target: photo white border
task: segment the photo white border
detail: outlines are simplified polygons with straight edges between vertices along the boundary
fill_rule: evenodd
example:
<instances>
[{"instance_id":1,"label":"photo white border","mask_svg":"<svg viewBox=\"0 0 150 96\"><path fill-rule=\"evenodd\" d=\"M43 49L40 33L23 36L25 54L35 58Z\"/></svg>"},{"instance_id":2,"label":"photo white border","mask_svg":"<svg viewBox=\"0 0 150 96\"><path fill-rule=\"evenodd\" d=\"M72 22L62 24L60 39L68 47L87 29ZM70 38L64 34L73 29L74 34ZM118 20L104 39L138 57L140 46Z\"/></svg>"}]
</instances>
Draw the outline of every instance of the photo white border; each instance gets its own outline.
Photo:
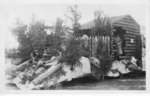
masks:
<instances>
[{"instance_id":1,"label":"photo white border","mask_svg":"<svg viewBox=\"0 0 150 96\"><path fill-rule=\"evenodd\" d=\"M148 0L1 0L0 3L0 8L4 8L9 6L9 4L17 5L24 4L61 4L76 4L74 3L81 4L118 4L145 4L146 8L147 6L146 24L146 78L146 90L139 90L135 91L129 90L128 91L122 90L85 90L38 90L27 91L19 90L18 91L12 90L0 90L0 94L7 94L11 96L12 96L13 93L13 96L20 95L24 96L28 94L28 95L32 93L33 96L33 94L37 96L40 95L48 95L50 94L56 96L63 96L69 95L73 96L76 95L80 96L82 95L91 96L96 95L94 96L101 95L114 96L118 95L129 96L134 95L132 96L143 95L141 96L146 95L150 93L150 72L150 64L148 65L150 57L150 36L150 15L150 1ZM4 50L4 42L3 42L5 38L3 34L3 26L1 26L0 29L1 33L0 42L0 57L1 55L0 62L0 68L4 69L4 59L5 61L4 55L5 57ZM0 79L1 81L5 79L1 79L4 77L4 70L0 70ZM0 89L3 89L4 87L5 86L1 86ZM3 22L0 22L0 25L3 25ZM4 18L0 16L0 20ZM1 11L0 13L1 15ZM0 85L2 85L1 83Z\"/></svg>"}]
</instances>

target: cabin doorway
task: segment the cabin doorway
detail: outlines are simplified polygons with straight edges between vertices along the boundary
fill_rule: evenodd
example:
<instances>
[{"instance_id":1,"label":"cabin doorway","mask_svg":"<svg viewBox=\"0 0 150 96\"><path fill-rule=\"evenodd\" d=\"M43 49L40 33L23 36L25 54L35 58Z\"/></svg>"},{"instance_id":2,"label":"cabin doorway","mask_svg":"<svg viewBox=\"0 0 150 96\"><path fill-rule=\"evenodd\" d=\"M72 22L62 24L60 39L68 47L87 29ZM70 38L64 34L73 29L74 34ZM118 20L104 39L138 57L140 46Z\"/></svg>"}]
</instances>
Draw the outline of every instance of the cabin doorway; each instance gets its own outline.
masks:
<instances>
[{"instance_id":1,"label":"cabin doorway","mask_svg":"<svg viewBox=\"0 0 150 96\"><path fill-rule=\"evenodd\" d=\"M113 55L115 56L113 56L115 60L120 60L121 58L120 57L124 55L124 52L123 47L125 46L125 42L124 38L125 30L121 27L114 27L112 39L114 40L112 40L113 42L112 47L113 45L112 49L113 47L112 51L113 49Z\"/></svg>"}]
</instances>

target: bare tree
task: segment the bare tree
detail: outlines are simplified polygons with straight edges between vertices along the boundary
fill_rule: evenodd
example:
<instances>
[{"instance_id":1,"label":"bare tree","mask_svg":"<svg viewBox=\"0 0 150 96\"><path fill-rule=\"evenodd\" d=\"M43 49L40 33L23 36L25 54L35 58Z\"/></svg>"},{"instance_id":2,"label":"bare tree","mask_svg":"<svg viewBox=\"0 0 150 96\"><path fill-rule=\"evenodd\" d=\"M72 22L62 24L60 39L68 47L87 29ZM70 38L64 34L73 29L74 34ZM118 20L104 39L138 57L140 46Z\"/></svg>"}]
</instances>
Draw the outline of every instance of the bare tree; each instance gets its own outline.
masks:
<instances>
[{"instance_id":1,"label":"bare tree","mask_svg":"<svg viewBox=\"0 0 150 96\"><path fill-rule=\"evenodd\" d=\"M58 34L62 33L63 29L63 20L59 18L57 18L55 28L55 33Z\"/></svg>"},{"instance_id":2,"label":"bare tree","mask_svg":"<svg viewBox=\"0 0 150 96\"><path fill-rule=\"evenodd\" d=\"M74 5L74 6L69 7L70 16L66 16L71 20L72 25L72 29L74 33L74 34L78 33L80 25L79 20L81 19L81 15L79 11L78 10L78 5Z\"/></svg>"}]
</instances>

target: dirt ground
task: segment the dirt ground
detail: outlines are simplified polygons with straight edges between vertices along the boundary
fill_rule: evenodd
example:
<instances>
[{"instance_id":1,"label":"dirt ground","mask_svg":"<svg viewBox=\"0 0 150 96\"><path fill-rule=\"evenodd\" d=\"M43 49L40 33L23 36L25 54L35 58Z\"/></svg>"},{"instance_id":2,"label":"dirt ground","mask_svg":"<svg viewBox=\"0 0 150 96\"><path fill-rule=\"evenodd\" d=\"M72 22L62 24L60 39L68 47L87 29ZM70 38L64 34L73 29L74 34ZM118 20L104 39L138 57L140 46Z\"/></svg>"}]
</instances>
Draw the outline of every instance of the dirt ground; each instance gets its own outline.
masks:
<instances>
[{"instance_id":1,"label":"dirt ground","mask_svg":"<svg viewBox=\"0 0 150 96\"><path fill-rule=\"evenodd\" d=\"M87 77L75 79L70 82L66 82L62 83L62 87L57 89L59 89L76 90L145 90L146 88L146 83L145 74L144 72L140 73L142 72L138 73L135 73L137 74L133 73L124 75L122 77L116 78L109 78L105 77L105 80L96 80L90 77Z\"/></svg>"},{"instance_id":2,"label":"dirt ground","mask_svg":"<svg viewBox=\"0 0 150 96\"><path fill-rule=\"evenodd\" d=\"M144 77L142 73L142 76L137 76L139 77L135 76L135 77L131 75L126 75L122 77L116 78L105 78L105 80L96 80L94 79L90 76L80 78L76 79L71 80L73 81L68 82L64 82L60 85L58 85L58 86L54 88L50 88L51 91L51 89L54 90L145 90L146 88L146 82L145 75ZM13 85L7 84L7 88L9 89L13 89L18 90L15 85Z\"/></svg>"},{"instance_id":3,"label":"dirt ground","mask_svg":"<svg viewBox=\"0 0 150 96\"><path fill-rule=\"evenodd\" d=\"M109 79L101 81L98 81L90 80L87 78L86 77L86 81L81 79L79 81L79 79L75 81L75 80L72 81L68 83L63 84L63 87L59 88L60 89L64 89L71 90L69 89L73 90L71 89L76 90L145 90L146 88L145 82L145 78L143 77L139 78L125 79ZM86 82L83 82L84 81Z\"/></svg>"}]
</instances>

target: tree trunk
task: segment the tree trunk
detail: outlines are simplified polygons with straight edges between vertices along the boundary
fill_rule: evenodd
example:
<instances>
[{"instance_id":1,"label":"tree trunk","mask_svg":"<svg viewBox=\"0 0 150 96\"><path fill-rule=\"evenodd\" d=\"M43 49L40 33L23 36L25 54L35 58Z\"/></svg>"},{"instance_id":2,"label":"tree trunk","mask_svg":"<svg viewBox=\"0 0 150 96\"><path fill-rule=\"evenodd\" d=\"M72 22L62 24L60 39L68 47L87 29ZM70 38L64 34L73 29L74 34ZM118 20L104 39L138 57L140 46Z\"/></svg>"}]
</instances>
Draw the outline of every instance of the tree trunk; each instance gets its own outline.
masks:
<instances>
[{"instance_id":1,"label":"tree trunk","mask_svg":"<svg viewBox=\"0 0 150 96\"><path fill-rule=\"evenodd\" d=\"M36 85L40 83L45 79L48 77L52 76L55 72L61 68L61 64L57 64L55 65L54 65L48 69L48 70L41 74L31 82L34 82L32 83Z\"/></svg>"}]
</instances>

